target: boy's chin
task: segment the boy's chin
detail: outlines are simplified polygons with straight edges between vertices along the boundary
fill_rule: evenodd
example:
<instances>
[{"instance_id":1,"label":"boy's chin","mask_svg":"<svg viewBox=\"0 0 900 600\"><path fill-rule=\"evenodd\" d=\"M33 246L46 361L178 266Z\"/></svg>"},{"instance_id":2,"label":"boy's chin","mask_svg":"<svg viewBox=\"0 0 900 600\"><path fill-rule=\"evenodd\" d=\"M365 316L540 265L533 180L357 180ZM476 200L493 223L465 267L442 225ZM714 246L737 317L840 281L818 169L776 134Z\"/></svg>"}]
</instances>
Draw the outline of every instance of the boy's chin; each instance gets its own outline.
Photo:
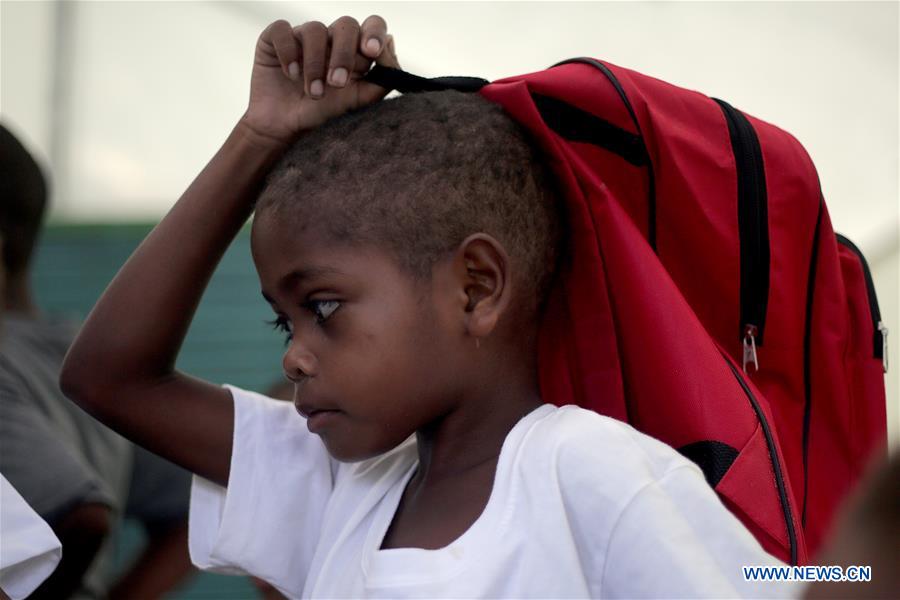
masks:
<instances>
[{"instance_id":1,"label":"boy's chin","mask_svg":"<svg viewBox=\"0 0 900 600\"><path fill-rule=\"evenodd\" d=\"M343 463L354 463L363 461L383 453L375 449L361 446L356 439L351 441L345 440L336 440L334 436L326 434L319 434L329 454L336 460ZM357 441L354 445L353 441Z\"/></svg>"},{"instance_id":2,"label":"boy's chin","mask_svg":"<svg viewBox=\"0 0 900 600\"><path fill-rule=\"evenodd\" d=\"M352 440L358 443L348 442L344 440L336 440L327 435L320 435L326 448L330 455L336 460L343 463L355 463L367 460L378 456L391 450L400 444L372 446L365 446L358 444L359 440Z\"/></svg>"}]
</instances>

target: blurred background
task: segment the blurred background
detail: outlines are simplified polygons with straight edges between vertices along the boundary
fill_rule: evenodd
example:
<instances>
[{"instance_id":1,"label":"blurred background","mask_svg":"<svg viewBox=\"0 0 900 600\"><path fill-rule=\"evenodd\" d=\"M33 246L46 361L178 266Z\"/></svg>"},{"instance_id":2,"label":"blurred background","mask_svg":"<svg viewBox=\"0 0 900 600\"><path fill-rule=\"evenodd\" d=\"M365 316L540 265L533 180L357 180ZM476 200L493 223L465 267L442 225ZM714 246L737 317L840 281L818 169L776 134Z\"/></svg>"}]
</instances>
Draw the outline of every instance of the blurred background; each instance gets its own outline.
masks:
<instances>
[{"instance_id":1,"label":"blurred background","mask_svg":"<svg viewBox=\"0 0 900 600\"><path fill-rule=\"evenodd\" d=\"M436 2L24 2L1 0L0 7L2 78L0 82L0 120L26 144L52 178L50 220L36 257L35 286L42 308L82 319L116 271L154 222L161 218L220 145L245 108L255 39L267 23L282 17L296 24L309 20L331 21L347 13L361 20L374 12L386 18L404 68L421 76L475 75L491 79L538 70L568 57L590 55L728 100L732 105L792 132L805 146L817 166L835 230L849 237L864 251L872 270L885 324L891 329L889 355L899 360L900 197L898 193L898 36L900 13L897 2L610 2L606 3ZM179 366L208 379L263 390L280 378L281 337L262 323L272 317L260 297L245 232L234 244L213 280L188 337ZM251 598L255 592L247 581L207 575L196 577L179 592L179 598ZM900 442L898 367L888 374L888 425L892 445ZM125 565L136 536L124 543L117 561Z\"/></svg>"}]
</instances>

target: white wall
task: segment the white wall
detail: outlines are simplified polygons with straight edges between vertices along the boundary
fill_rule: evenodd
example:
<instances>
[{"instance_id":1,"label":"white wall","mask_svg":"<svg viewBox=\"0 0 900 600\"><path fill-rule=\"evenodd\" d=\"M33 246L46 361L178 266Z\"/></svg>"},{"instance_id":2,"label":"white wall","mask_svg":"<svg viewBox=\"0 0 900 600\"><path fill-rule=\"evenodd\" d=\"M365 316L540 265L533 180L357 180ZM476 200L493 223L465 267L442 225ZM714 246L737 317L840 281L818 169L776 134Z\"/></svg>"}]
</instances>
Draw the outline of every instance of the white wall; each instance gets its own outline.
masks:
<instances>
[{"instance_id":1,"label":"white wall","mask_svg":"<svg viewBox=\"0 0 900 600\"><path fill-rule=\"evenodd\" d=\"M897 2L683 2L536 3L140 2L72 2L60 9L52 3L2 1L0 15L2 34L2 73L0 105L4 122L14 127L50 165L56 180L53 216L55 220L108 221L159 218L209 158L245 107L253 46L258 32L275 17L300 22L313 18L328 22L346 13L361 18L375 12L387 17L404 67L421 75L472 74L491 79L543 68L563 58L579 55L600 57L730 101L733 105L789 130L804 143L818 167L835 229L854 239L872 260L885 320L894 331L890 351L897 364L889 375L890 423L894 440L900 441L898 276L898 29Z\"/></svg>"}]
</instances>

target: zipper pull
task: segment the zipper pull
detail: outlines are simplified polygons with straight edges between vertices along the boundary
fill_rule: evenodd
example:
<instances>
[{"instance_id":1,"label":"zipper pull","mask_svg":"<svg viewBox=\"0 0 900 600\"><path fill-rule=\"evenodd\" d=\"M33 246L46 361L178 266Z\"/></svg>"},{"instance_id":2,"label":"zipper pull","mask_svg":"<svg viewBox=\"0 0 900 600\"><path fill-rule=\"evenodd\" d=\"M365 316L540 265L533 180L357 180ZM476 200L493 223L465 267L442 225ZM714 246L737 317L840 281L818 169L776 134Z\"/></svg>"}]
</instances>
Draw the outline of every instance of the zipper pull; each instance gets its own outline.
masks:
<instances>
[{"instance_id":1,"label":"zipper pull","mask_svg":"<svg viewBox=\"0 0 900 600\"><path fill-rule=\"evenodd\" d=\"M889 365L888 356L888 329L883 322L879 321L877 326L878 330L881 334L883 347L882 354L883 368L884 374L888 372Z\"/></svg>"},{"instance_id":2,"label":"zipper pull","mask_svg":"<svg viewBox=\"0 0 900 600\"><path fill-rule=\"evenodd\" d=\"M759 370L756 344L757 326L750 324L745 325L743 343L743 372L747 375L747 367L748 363L752 363L755 371Z\"/></svg>"}]
</instances>

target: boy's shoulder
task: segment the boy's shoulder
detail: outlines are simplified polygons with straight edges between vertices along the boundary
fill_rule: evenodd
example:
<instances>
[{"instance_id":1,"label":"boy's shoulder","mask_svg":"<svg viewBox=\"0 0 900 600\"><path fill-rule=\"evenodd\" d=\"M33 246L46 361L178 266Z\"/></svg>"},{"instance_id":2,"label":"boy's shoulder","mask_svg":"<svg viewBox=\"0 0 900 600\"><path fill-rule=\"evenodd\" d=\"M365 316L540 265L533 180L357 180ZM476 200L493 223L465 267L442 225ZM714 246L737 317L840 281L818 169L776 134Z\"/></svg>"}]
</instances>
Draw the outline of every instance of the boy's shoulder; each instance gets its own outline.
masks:
<instances>
[{"instance_id":1,"label":"boy's shoulder","mask_svg":"<svg viewBox=\"0 0 900 600\"><path fill-rule=\"evenodd\" d=\"M535 423L523 441L520 450L521 464L542 465L555 473L561 485L593 483L607 488L614 480L621 490L634 490L661 479L676 469L692 469L704 485L702 473L696 465L664 443L638 431L627 423L572 405L554 407Z\"/></svg>"}]
</instances>

